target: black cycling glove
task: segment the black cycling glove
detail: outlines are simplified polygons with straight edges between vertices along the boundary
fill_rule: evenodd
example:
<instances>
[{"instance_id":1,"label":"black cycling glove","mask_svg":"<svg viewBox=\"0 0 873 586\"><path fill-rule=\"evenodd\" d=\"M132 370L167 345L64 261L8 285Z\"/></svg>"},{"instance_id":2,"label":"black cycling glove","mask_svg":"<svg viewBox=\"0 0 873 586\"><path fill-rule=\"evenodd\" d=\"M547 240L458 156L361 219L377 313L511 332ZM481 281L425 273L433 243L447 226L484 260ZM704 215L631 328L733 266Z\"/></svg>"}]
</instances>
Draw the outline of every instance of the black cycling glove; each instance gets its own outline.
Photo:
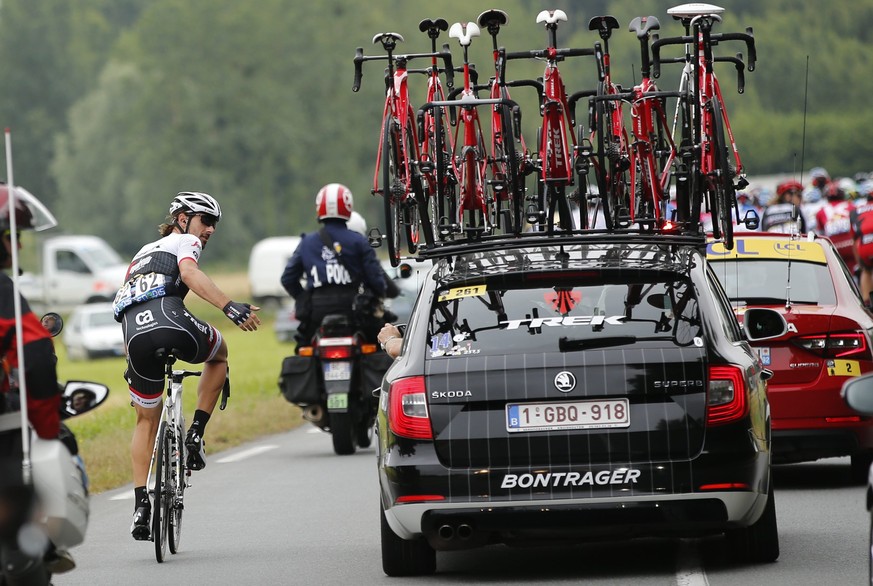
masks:
<instances>
[{"instance_id":1,"label":"black cycling glove","mask_svg":"<svg viewBox=\"0 0 873 586\"><path fill-rule=\"evenodd\" d=\"M242 303L231 301L223 307L223 312L235 325L240 326L251 316L251 305L246 303Z\"/></svg>"}]
</instances>

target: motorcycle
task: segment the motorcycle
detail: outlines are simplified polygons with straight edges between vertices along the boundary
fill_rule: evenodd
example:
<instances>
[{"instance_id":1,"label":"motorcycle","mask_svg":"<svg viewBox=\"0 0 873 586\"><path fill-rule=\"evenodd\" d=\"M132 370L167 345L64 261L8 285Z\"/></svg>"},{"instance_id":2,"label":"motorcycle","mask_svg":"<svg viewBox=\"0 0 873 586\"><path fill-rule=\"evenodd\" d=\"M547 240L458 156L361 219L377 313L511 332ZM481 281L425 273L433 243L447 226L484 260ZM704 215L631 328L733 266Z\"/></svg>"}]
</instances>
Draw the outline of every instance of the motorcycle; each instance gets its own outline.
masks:
<instances>
[{"instance_id":1,"label":"motorcycle","mask_svg":"<svg viewBox=\"0 0 873 586\"><path fill-rule=\"evenodd\" d=\"M378 402L372 391L381 386L381 379L393 361L375 344L367 343L354 318L341 313L325 316L309 346L298 346L296 354L283 360L279 386L285 399L302 409L303 418L317 427L331 434L334 452L338 455L354 454L357 447L365 448L371 445Z\"/></svg>"},{"instance_id":2,"label":"motorcycle","mask_svg":"<svg viewBox=\"0 0 873 586\"><path fill-rule=\"evenodd\" d=\"M52 575L67 572L75 568L75 562L68 550L84 542L90 512L87 474L75 437L62 421L92 411L107 399L110 390L105 385L86 381L69 381L64 385L60 405L61 431L59 441L39 438L32 432L29 446L30 474L37 505L32 515L18 531L17 548L3 548L3 564L0 568L0 586L26 584L49 584ZM63 329L63 320L58 314L50 313L43 317L42 323L54 337ZM10 406L13 410L21 406L16 404L15 381L13 376L10 381ZM20 419L19 413L12 411L2 416L10 424L15 416ZM5 505L17 506L16 502L0 501L0 510Z\"/></svg>"}]
</instances>

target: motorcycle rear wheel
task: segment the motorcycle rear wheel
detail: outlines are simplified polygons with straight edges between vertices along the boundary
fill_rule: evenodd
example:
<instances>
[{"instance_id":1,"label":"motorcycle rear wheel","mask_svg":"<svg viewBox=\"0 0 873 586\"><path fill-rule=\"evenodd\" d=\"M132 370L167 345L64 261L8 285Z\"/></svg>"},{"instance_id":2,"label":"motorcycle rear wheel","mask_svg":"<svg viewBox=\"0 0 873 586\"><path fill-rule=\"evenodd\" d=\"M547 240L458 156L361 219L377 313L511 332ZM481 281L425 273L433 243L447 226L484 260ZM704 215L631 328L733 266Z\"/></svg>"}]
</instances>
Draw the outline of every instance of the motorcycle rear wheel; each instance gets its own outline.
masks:
<instances>
[{"instance_id":1,"label":"motorcycle rear wheel","mask_svg":"<svg viewBox=\"0 0 873 586\"><path fill-rule=\"evenodd\" d=\"M350 412L342 413L341 412L330 413L330 428L334 452L338 455L349 455L355 453L355 437L354 414Z\"/></svg>"}]
</instances>

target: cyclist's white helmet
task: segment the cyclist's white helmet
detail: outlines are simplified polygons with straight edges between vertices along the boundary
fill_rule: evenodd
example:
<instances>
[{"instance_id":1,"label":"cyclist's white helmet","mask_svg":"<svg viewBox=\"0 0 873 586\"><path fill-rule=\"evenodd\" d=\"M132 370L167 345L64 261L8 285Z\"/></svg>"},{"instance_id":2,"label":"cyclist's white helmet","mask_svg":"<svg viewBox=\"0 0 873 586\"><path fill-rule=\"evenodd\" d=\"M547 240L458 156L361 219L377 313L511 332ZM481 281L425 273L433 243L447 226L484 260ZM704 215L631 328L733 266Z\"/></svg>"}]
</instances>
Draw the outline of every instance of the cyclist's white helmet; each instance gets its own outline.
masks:
<instances>
[{"instance_id":1,"label":"cyclist's white helmet","mask_svg":"<svg viewBox=\"0 0 873 586\"><path fill-rule=\"evenodd\" d=\"M353 210L346 225L348 229L357 232L363 236L367 236L367 224L365 218L359 213Z\"/></svg>"},{"instance_id":2,"label":"cyclist's white helmet","mask_svg":"<svg viewBox=\"0 0 873 586\"><path fill-rule=\"evenodd\" d=\"M221 218L221 209L215 198L208 194L200 192L179 192L171 202L169 210L169 215L174 217L182 212L196 213L201 213L211 215L220 220Z\"/></svg>"},{"instance_id":3,"label":"cyclist's white helmet","mask_svg":"<svg viewBox=\"0 0 873 586\"><path fill-rule=\"evenodd\" d=\"M346 220L349 220L353 211L353 195L349 188L344 185L337 183L332 183L326 185L320 189L316 197L316 204L318 219L319 221L330 218Z\"/></svg>"}]
</instances>

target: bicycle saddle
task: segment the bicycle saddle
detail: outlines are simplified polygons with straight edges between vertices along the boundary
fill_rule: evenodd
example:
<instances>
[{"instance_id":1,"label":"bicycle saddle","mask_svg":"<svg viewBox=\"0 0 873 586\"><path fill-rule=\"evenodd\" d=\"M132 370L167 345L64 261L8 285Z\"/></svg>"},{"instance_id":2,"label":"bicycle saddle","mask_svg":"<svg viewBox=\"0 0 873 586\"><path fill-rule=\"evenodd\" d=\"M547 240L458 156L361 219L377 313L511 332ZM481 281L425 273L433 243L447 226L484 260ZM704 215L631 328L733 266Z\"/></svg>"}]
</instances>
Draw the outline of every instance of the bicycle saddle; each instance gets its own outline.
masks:
<instances>
[{"instance_id":1,"label":"bicycle saddle","mask_svg":"<svg viewBox=\"0 0 873 586\"><path fill-rule=\"evenodd\" d=\"M669 8L666 12L678 20L689 19L699 16L712 16L721 20L717 15L723 13L725 9L715 5L704 3L689 3Z\"/></svg>"},{"instance_id":2,"label":"bicycle saddle","mask_svg":"<svg viewBox=\"0 0 873 586\"><path fill-rule=\"evenodd\" d=\"M395 46L397 42L404 42L404 37L398 33L392 32L385 32L381 33L377 33L373 38L371 43L376 44L380 41L382 45L387 48L390 44L391 47Z\"/></svg>"},{"instance_id":3,"label":"bicycle saddle","mask_svg":"<svg viewBox=\"0 0 873 586\"><path fill-rule=\"evenodd\" d=\"M595 16L590 19L588 25L589 30L597 30L601 38L607 41L611 35L611 30L619 28L620 25L615 17L610 15L604 16Z\"/></svg>"},{"instance_id":4,"label":"bicycle saddle","mask_svg":"<svg viewBox=\"0 0 873 586\"><path fill-rule=\"evenodd\" d=\"M457 38L462 46L468 46L472 43L472 38L480 36L480 29L475 23L469 22L465 23L457 22L452 25L449 31L449 36L453 38Z\"/></svg>"},{"instance_id":5,"label":"bicycle saddle","mask_svg":"<svg viewBox=\"0 0 873 586\"><path fill-rule=\"evenodd\" d=\"M482 27L486 27L490 35L496 35L499 31L500 27L508 24L508 16L506 12L498 9L492 9L482 12L477 18L477 23Z\"/></svg>"},{"instance_id":6,"label":"bicycle saddle","mask_svg":"<svg viewBox=\"0 0 873 586\"><path fill-rule=\"evenodd\" d=\"M175 348L170 348L162 347L155 350L154 357L158 360L162 362L166 362L171 359L175 361L176 357L182 352Z\"/></svg>"},{"instance_id":7,"label":"bicycle saddle","mask_svg":"<svg viewBox=\"0 0 873 586\"><path fill-rule=\"evenodd\" d=\"M650 31L659 30L660 26L659 20L654 16L650 16L646 17L637 17L633 19L629 25L629 32L634 32L639 39L646 39L649 35Z\"/></svg>"},{"instance_id":8,"label":"bicycle saddle","mask_svg":"<svg viewBox=\"0 0 873 586\"><path fill-rule=\"evenodd\" d=\"M448 24L446 20L441 18L436 19L425 19L420 21L419 26L419 30L422 32L427 32L429 36L435 38L439 36L440 31L444 31L448 30Z\"/></svg>"},{"instance_id":9,"label":"bicycle saddle","mask_svg":"<svg viewBox=\"0 0 873 586\"><path fill-rule=\"evenodd\" d=\"M544 22L547 24L555 24L559 21L567 21L568 19L566 13L562 10L558 9L556 10L544 10L539 13L536 19L536 23Z\"/></svg>"}]
</instances>

